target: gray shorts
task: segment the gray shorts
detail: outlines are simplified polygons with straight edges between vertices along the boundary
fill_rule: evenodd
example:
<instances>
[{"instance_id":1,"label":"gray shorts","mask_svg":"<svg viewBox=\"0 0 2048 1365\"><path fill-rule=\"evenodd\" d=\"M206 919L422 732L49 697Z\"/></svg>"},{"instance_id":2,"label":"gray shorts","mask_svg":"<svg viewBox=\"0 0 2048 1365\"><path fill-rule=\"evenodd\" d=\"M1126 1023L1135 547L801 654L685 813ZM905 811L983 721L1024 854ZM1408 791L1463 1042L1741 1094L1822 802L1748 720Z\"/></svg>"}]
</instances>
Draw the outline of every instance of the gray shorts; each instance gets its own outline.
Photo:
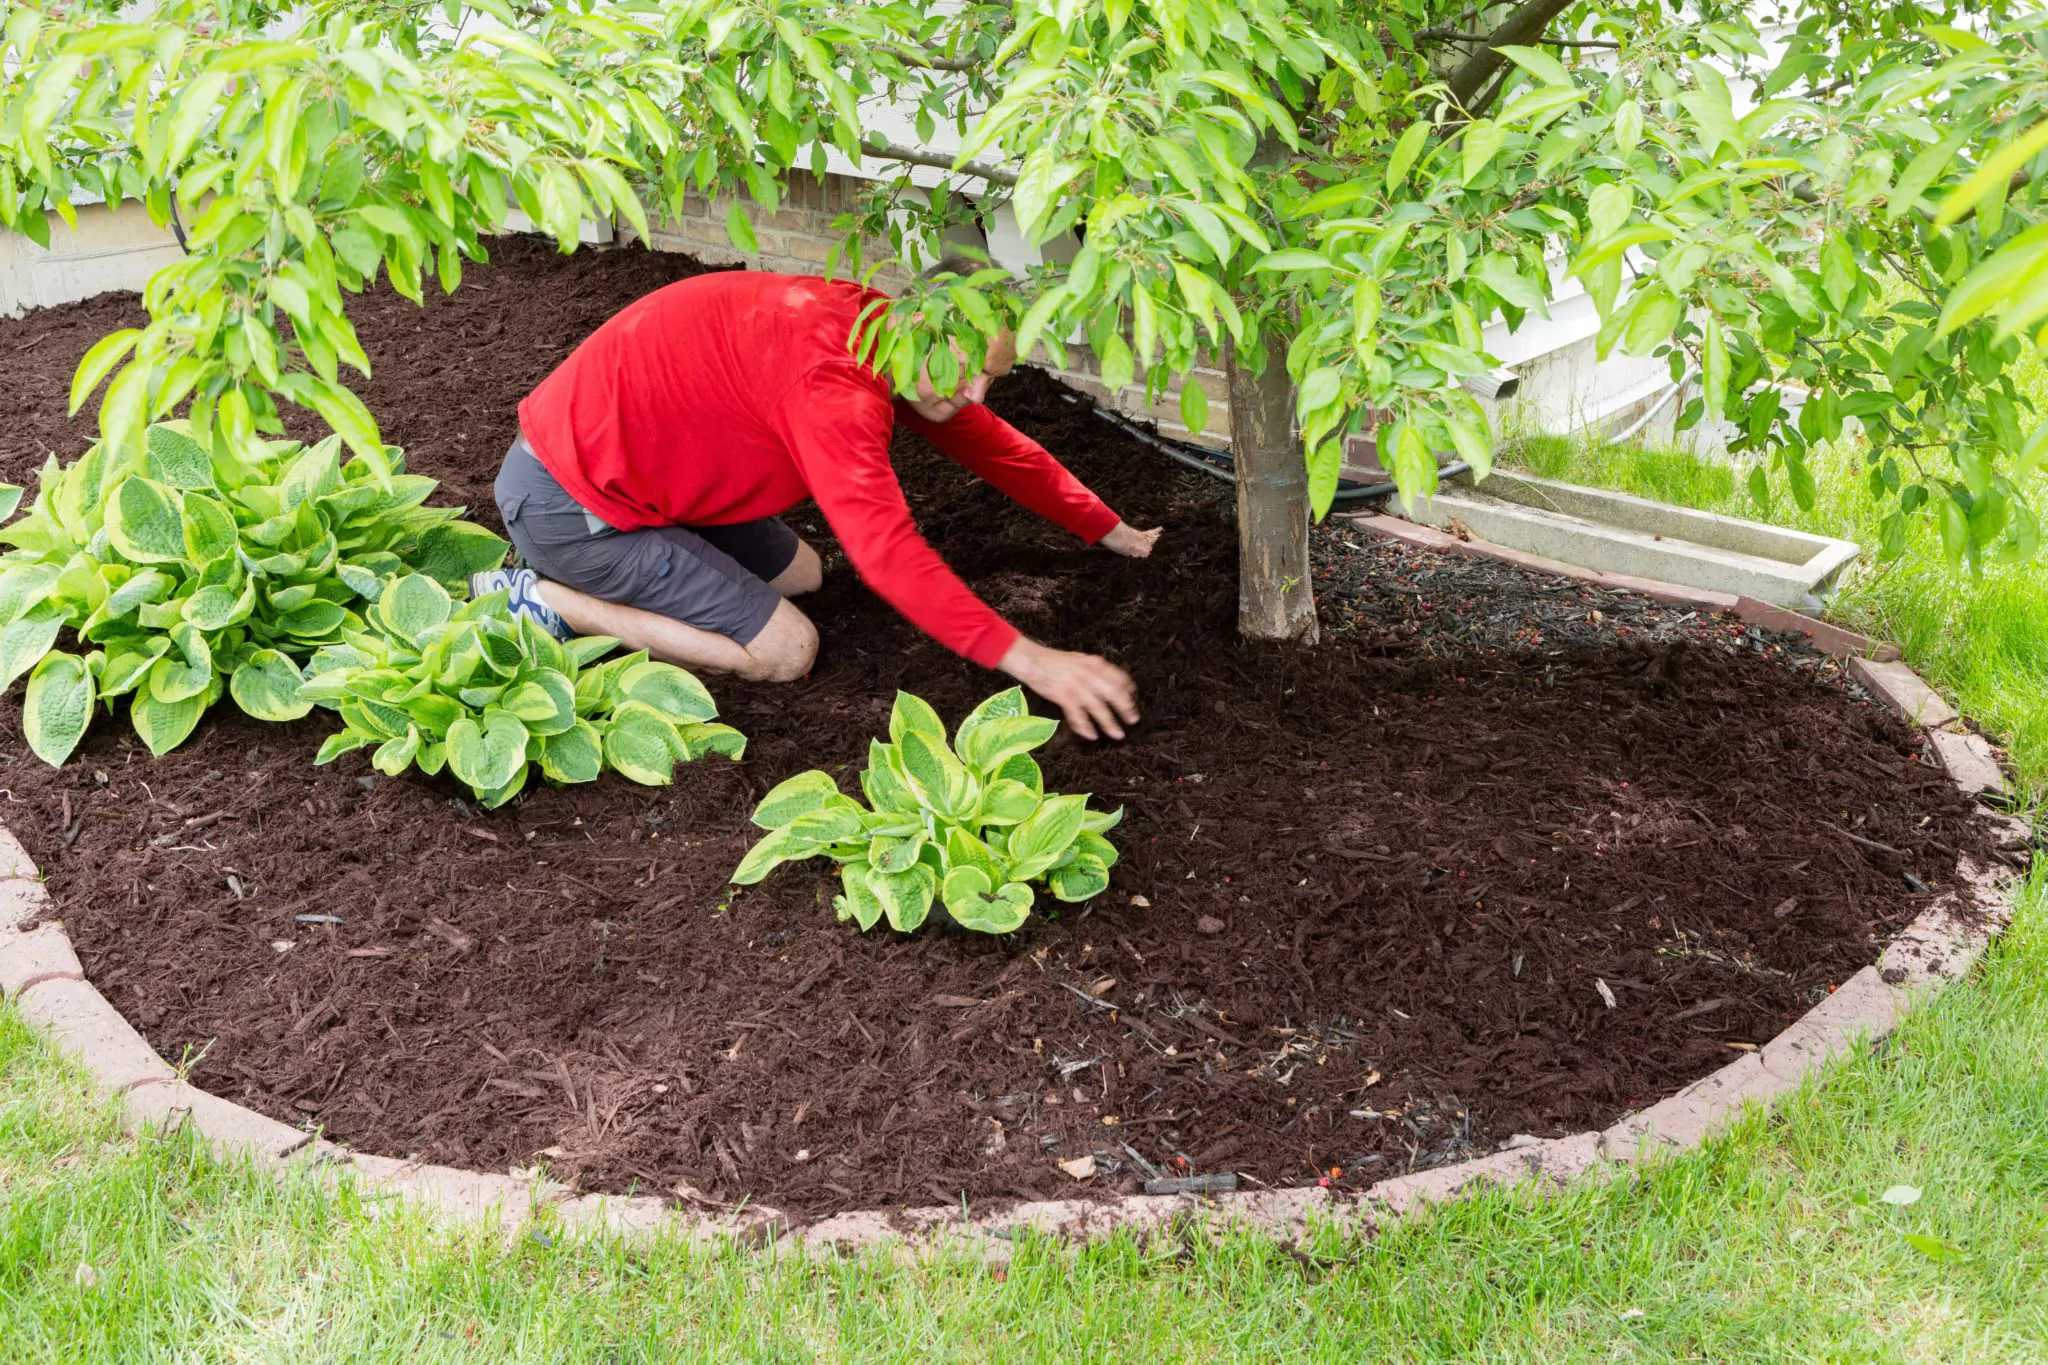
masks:
<instances>
[{"instance_id":1,"label":"gray shorts","mask_svg":"<svg viewBox=\"0 0 2048 1365\"><path fill-rule=\"evenodd\" d=\"M511 445L493 489L510 540L527 565L544 578L613 603L651 611L747 645L759 634L783 599L768 583L792 564L802 541L776 517L722 526L663 526L632 531L615 530L574 500L538 460L522 435Z\"/></svg>"}]
</instances>

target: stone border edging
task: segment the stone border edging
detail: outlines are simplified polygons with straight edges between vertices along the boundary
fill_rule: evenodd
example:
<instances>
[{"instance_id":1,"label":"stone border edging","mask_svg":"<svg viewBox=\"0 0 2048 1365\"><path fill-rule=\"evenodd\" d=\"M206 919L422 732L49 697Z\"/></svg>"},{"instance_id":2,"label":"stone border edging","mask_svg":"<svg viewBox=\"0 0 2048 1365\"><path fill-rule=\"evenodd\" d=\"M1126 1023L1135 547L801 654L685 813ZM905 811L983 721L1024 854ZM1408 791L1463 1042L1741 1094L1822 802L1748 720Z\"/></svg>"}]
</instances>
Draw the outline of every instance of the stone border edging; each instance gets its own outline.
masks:
<instances>
[{"instance_id":1,"label":"stone border edging","mask_svg":"<svg viewBox=\"0 0 2048 1365\"><path fill-rule=\"evenodd\" d=\"M888 1247L903 1256L931 1243L954 1244L998 1264L1009 1259L1016 1235L1029 1230L1079 1241L1114 1231L1157 1232L1188 1216L1215 1226L1248 1226L1291 1239L1306 1236L1311 1220L1344 1217L1366 1225L1480 1189L1529 1183L1553 1190L1583 1176L1696 1146L1753 1102L1767 1105L1834 1059L1885 1036L1926 991L1966 974L2010 917L2010 877L1966 862L1960 870L1969 888L1936 898L1885 950L1762 1048L1605 1129L1551 1139L1519 1138L1489 1156L1380 1181L1356 1194L1313 1186L1265 1189L1214 1196L1136 1196L1032 1202L984 1215L946 1207L844 1213L800 1227L770 1207L743 1207L707 1213L680 1210L664 1198L580 1195L538 1173L528 1179L359 1153L191 1086L88 981L60 921L42 919L52 906L38 869L11 832L0 824L0 994L88 1072L98 1090L120 1098L126 1127L137 1133L190 1127L218 1156L353 1184L366 1199L402 1199L451 1220L512 1232L537 1222L637 1239L664 1237L826 1253ZM1981 735L1956 729L1957 713L1885 644L1751 599L1578 568L1386 517L1348 517L1367 530L1429 549L1506 562L1682 605L1735 613L1768 629L1796 631L1838 658L1871 694L1924 733L1929 755L1968 797L2007 790L1994 750ZM2033 838L2025 821L1977 807L2021 848Z\"/></svg>"}]
</instances>

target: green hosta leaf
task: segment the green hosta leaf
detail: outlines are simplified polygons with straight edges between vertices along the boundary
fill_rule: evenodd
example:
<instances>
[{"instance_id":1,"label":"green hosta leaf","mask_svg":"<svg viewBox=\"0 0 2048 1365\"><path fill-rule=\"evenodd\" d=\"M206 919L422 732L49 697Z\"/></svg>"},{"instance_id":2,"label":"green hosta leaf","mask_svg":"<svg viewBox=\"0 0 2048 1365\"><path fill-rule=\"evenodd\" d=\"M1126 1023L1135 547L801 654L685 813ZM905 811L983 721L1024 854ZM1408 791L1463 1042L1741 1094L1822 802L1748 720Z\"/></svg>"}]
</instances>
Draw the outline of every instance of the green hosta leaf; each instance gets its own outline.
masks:
<instances>
[{"instance_id":1,"label":"green hosta leaf","mask_svg":"<svg viewBox=\"0 0 2048 1365\"><path fill-rule=\"evenodd\" d=\"M239 543L239 534L233 515L224 503L202 493L190 492L182 500L182 522L181 533L185 558L195 564L203 565L232 555Z\"/></svg>"},{"instance_id":2,"label":"green hosta leaf","mask_svg":"<svg viewBox=\"0 0 2048 1365\"><path fill-rule=\"evenodd\" d=\"M183 742L195 728L208 703L208 692L204 691L173 701L166 701L152 694L151 689L140 689L133 696L130 707L130 718L135 730L155 756L161 756Z\"/></svg>"},{"instance_id":3,"label":"green hosta leaf","mask_svg":"<svg viewBox=\"0 0 2048 1365\"><path fill-rule=\"evenodd\" d=\"M215 485L211 457L206 449L178 426L159 424L148 429L146 464L150 477L170 486L187 490L213 489Z\"/></svg>"},{"instance_id":4,"label":"green hosta leaf","mask_svg":"<svg viewBox=\"0 0 2048 1365\"><path fill-rule=\"evenodd\" d=\"M131 692L144 682L152 665L170 649L170 642L167 636L155 635L145 638L138 647L110 650L99 676L99 695L104 701Z\"/></svg>"},{"instance_id":5,"label":"green hosta leaf","mask_svg":"<svg viewBox=\"0 0 2048 1365\"><path fill-rule=\"evenodd\" d=\"M1124 808L1120 807L1108 812L1087 811L1082 822L1082 830L1097 835L1105 834L1120 824L1124 815Z\"/></svg>"},{"instance_id":6,"label":"green hosta leaf","mask_svg":"<svg viewBox=\"0 0 2048 1365\"><path fill-rule=\"evenodd\" d=\"M566 649L531 617L520 617L515 626L523 662L541 667L550 668L565 674L571 670L571 664Z\"/></svg>"},{"instance_id":7,"label":"green hosta leaf","mask_svg":"<svg viewBox=\"0 0 2048 1365\"><path fill-rule=\"evenodd\" d=\"M421 736L416 728L408 727L405 735L384 741L372 755L372 764L379 772L392 777L400 776L414 760L421 746Z\"/></svg>"},{"instance_id":8,"label":"green hosta leaf","mask_svg":"<svg viewBox=\"0 0 2048 1365\"><path fill-rule=\"evenodd\" d=\"M936 893L937 879L932 869L923 863L918 863L899 873L886 873L877 868L870 868L867 880L892 927L902 932L911 932L920 926L928 915Z\"/></svg>"},{"instance_id":9,"label":"green hosta leaf","mask_svg":"<svg viewBox=\"0 0 2048 1365\"><path fill-rule=\"evenodd\" d=\"M1030 715L1022 687L1013 687L988 697L964 718L955 732L956 748L977 727L989 721Z\"/></svg>"},{"instance_id":10,"label":"green hosta leaf","mask_svg":"<svg viewBox=\"0 0 2048 1365\"><path fill-rule=\"evenodd\" d=\"M1047 884L1055 898L1067 902L1085 901L1107 889L1109 882L1109 869L1100 859L1084 853L1074 861L1051 871L1047 877Z\"/></svg>"},{"instance_id":11,"label":"green hosta leaf","mask_svg":"<svg viewBox=\"0 0 2048 1365\"><path fill-rule=\"evenodd\" d=\"M796 836L786 827L768 833L749 850L731 876L733 884L745 885L757 883L776 867L785 862L802 860L815 856L822 851L822 844Z\"/></svg>"},{"instance_id":12,"label":"green hosta leaf","mask_svg":"<svg viewBox=\"0 0 2048 1365\"><path fill-rule=\"evenodd\" d=\"M970 729L964 728L959 744L959 756L977 772L990 775L1012 756L1032 750L1048 741L1057 732L1058 722L1052 719L1029 716L1015 716L988 720Z\"/></svg>"},{"instance_id":13,"label":"green hosta leaf","mask_svg":"<svg viewBox=\"0 0 2048 1365\"><path fill-rule=\"evenodd\" d=\"M13 516L19 507L25 490L19 485L0 483L0 522Z\"/></svg>"},{"instance_id":14,"label":"green hosta leaf","mask_svg":"<svg viewBox=\"0 0 2048 1365\"><path fill-rule=\"evenodd\" d=\"M634 782L652 786L669 784L673 779L673 769L677 757L673 743L675 729L663 715L642 703L627 701L618 707L603 730L603 746L606 759L612 768Z\"/></svg>"},{"instance_id":15,"label":"green hosta leaf","mask_svg":"<svg viewBox=\"0 0 2048 1365\"><path fill-rule=\"evenodd\" d=\"M201 588L185 601L182 610L182 620L202 631L210 632L220 630L247 620L253 613L256 601L255 579L248 579L239 593L229 587L217 585Z\"/></svg>"},{"instance_id":16,"label":"green hosta leaf","mask_svg":"<svg viewBox=\"0 0 2048 1365\"><path fill-rule=\"evenodd\" d=\"M85 660L70 653L59 652L43 654L30 676L23 706L24 733L33 752L51 766L62 766L80 742L90 722L94 700L94 683Z\"/></svg>"},{"instance_id":17,"label":"green hosta leaf","mask_svg":"<svg viewBox=\"0 0 2048 1365\"><path fill-rule=\"evenodd\" d=\"M105 505L105 526L110 542L125 558L140 563L183 561L186 554L183 521L176 493L170 488L139 476L129 476L117 485Z\"/></svg>"},{"instance_id":18,"label":"green hosta leaf","mask_svg":"<svg viewBox=\"0 0 2048 1365\"><path fill-rule=\"evenodd\" d=\"M984 871L993 885L1006 880L1006 869L1003 859L983 840L962 827L954 826L947 831L944 851L948 867L978 867Z\"/></svg>"},{"instance_id":19,"label":"green hosta leaf","mask_svg":"<svg viewBox=\"0 0 2048 1365\"><path fill-rule=\"evenodd\" d=\"M822 845L857 841L865 838L866 832L858 805L843 796L819 808L798 816L783 828L797 839Z\"/></svg>"},{"instance_id":20,"label":"green hosta leaf","mask_svg":"<svg viewBox=\"0 0 2048 1365\"><path fill-rule=\"evenodd\" d=\"M844 799L834 779L822 770L812 770L798 774L779 783L764 796L750 818L754 824L766 829L783 828L799 816L821 808L835 798Z\"/></svg>"},{"instance_id":21,"label":"green hosta leaf","mask_svg":"<svg viewBox=\"0 0 2048 1365\"><path fill-rule=\"evenodd\" d=\"M568 729L547 737L539 760L545 777L560 783L577 783L593 781L601 774L604 760L602 738L595 727L586 721L578 720Z\"/></svg>"},{"instance_id":22,"label":"green hosta leaf","mask_svg":"<svg viewBox=\"0 0 2048 1365\"><path fill-rule=\"evenodd\" d=\"M595 663L618 646L620 642L617 638L608 636L586 636L572 639L563 646L579 670L586 668Z\"/></svg>"},{"instance_id":23,"label":"green hosta leaf","mask_svg":"<svg viewBox=\"0 0 2048 1365\"><path fill-rule=\"evenodd\" d=\"M210 659L203 663L195 664L182 654L170 653L151 666L145 694L164 704L173 704L203 694L213 682L214 672Z\"/></svg>"},{"instance_id":24,"label":"green hosta leaf","mask_svg":"<svg viewBox=\"0 0 2048 1365\"><path fill-rule=\"evenodd\" d=\"M504 805L522 790L527 780L529 769L523 763L512 779L505 784L492 790L478 793L480 805L486 809L495 809Z\"/></svg>"},{"instance_id":25,"label":"green hosta leaf","mask_svg":"<svg viewBox=\"0 0 2048 1365\"><path fill-rule=\"evenodd\" d=\"M274 650L257 650L231 674L229 685L230 696L245 713L257 719L275 722L295 720L309 713L315 703L299 696L303 677L300 670L287 656Z\"/></svg>"},{"instance_id":26,"label":"green hosta leaf","mask_svg":"<svg viewBox=\"0 0 2048 1365\"><path fill-rule=\"evenodd\" d=\"M906 692L898 691L889 722L890 742L900 745L905 734L914 732L922 734L936 745L942 747L946 744L946 728L934 709L922 699Z\"/></svg>"},{"instance_id":27,"label":"green hosta leaf","mask_svg":"<svg viewBox=\"0 0 2048 1365\"><path fill-rule=\"evenodd\" d=\"M920 802L940 815L950 819L963 820L970 816L979 798L979 785L973 776L945 746L942 738L934 739L921 730L907 729L896 745L903 777Z\"/></svg>"},{"instance_id":28,"label":"green hosta leaf","mask_svg":"<svg viewBox=\"0 0 2048 1365\"><path fill-rule=\"evenodd\" d=\"M707 721L717 716L717 708L709 692L697 678L681 668L661 662L649 661L634 665L621 676L619 686L624 697L647 704L672 721Z\"/></svg>"},{"instance_id":29,"label":"green hosta leaf","mask_svg":"<svg viewBox=\"0 0 2048 1365\"><path fill-rule=\"evenodd\" d=\"M1072 848L1071 853L1076 856L1091 856L1102 862L1105 868L1114 867L1120 856L1114 845L1102 835L1084 828Z\"/></svg>"},{"instance_id":30,"label":"green hosta leaf","mask_svg":"<svg viewBox=\"0 0 2048 1365\"><path fill-rule=\"evenodd\" d=\"M870 867L866 862L856 861L842 865L840 872L844 894L834 900L840 919L853 919L863 932L870 929L883 918L884 906L869 882Z\"/></svg>"},{"instance_id":31,"label":"green hosta leaf","mask_svg":"<svg viewBox=\"0 0 2048 1365\"><path fill-rule=\"evenodd\" d=\"M406 710L427 736L443 737L452 725L467 714L466 709L454 698L440 693L428 692L407 700L404 704Z\"/></svg>"},{"instance_id":32,"label":"green hosta leaf","mask_svg":"<svg viewBox=\"0 0 2048 1365\"><path fill-rule=\"evenodd\" d=\"M915 813L921 810L917 797L904 779L896 747L871 740L869 764L859 779L871 806L878 810L905 813Z\"/></svg>"},{"instance_id":33,"label":"green hosta leaf","mask_svg":"<svg viewBox=\"0 0 2048 1365\"><path fill-rule=\"evenodd\" d=\"M674 727L682 746L682 757L686 760L694 760L710 753L718 753L736 761L744 756L747 741L745 736L735 728L723 724L687 722Z\"/></svg>"},{"instance_id":34,"label":"green hosta leaf","mask_svg":"<svg viewBox=\"0 0 2048 1365\"><path fill-rule=\"evenodd\" d=\"M550 669L538 669L528 673L506 690L499 703L502 707L520 719L533 734L548 736L565 732L576 722L574 686L565 675Z\"/></svg>"},{"instance_id":35,"label":"green hosta leaf","mask_svg":"<svg viewBox=\"0 0 2048 1365\"><path fill-rule=\"evenodd\" d=\"M56 589L64 570L59 565L45 563L11 565L0 573L0 624L16 620L47 599Z\"/></svg>"},{"instance_id":36,"label":"green hosta leaf","mask_svg":"<svg viewBox=\"0 0 2048 1365\"><path fill-rule=\"evenodd\" d=\"M452 599L446 589L433 578L419 574L409 574L394 579L385 587L378 601L378 611L387 629L406 640L419 644L427 632L447 621L453 609Z\"/></svg>"},{"instance_id":37,"label":"green hosta leaf","mask_svg":"<svg viewBox=\"0 0 2048 1365\"><path fill-rule=\"evenodd\" d=\"M328 636L342 626L347 616L346 610L337 604L322 600L315 600L280 616L277 625L287 634L304 639L317 639Z\"/></svg>"},{"instance_id":38,"label":"green hosta leaf","mask_svg":"<svg viewBox=\"0 0 2048 1365\"><path fill-rule=\"evenodd\" d=\"M466 718L450 727L447 739L449 768L455 776L480 794L508 785L526 763L527 729L518 719L502 711L489 714L482 724ZM390 737L402 734L409 724L390 731Z\"/></svg>"},{"instance_id":39,"label":"green hosta leaf","mask_svg":"<svg viewBox=\"0 0 2048 1365\"><path fill-rule=\"evenodd\" d=\"M870 841L868 857L873 866L879 871L892 874L902 872L917 863L926 843L926 836L921 830L905 838L877 836Z\"/></svg>"},{"instance_id":40,"label":"green hosta leaf","mask_svg":"<svg viewBox=\"0 0 2048 1365\"><path fill-rule=\"evenodd\" d=\"M450 522L431 528L420 537L417 548L405 558L413 569L451 587L464 587L471 574L498 567L502 563L508 546L507 542L484 527L465 522Z\"/></svg>"},{"instance_id":41,"label":"green hosta leaf","mask_svg":"<svg viewBox=\"0 0 2048 1365\"><path fill-rule=\"evenodd\" d=\"M1031 889L1018 881L995 885L980 867L962 866L950 869L944 884L944 904L955 922L967 929L988 933L1009 933L1022 926L1029 915L1034 899Z\"/></svg>"},{"instance_id":42,"label":"green hosta leaf","mask_svg":"<svg viewBox=\"0 0 2048 1365\"><path fill-rule=\"evenodd\" d=\"M369 737L350 729L330 735L323 743L315 757L315 765L325 765L341 755L366 746L374 741Z\"/></svg>"},{"instance_id":43,"label":"green hosta leaf","mask_svg":"<svg viewBox=\"0 0 2048 1365\"><path fill-rule=\"evenodd\" d=\"M1008 853L1012 860L1011 877L1019 881L1027 881L1042 875L1056 864L1081 831L1086 812L1086 797L1081 795L1058 795L1047 798L1031 817L1014 828L1009 836Z\"/></svg>"},{"instance_id":44,"label":"green hosta leaf","mask_svg":"<svg viewBox=\"0 0 2048 1365\"><path fill-rule=\"evenodd\" d=\"M1026 819L1038 808L1041 798L1023 784L1011 779L996 779L984 791L977 815L978 821L983 824L1004 826L1016 824Z\"/></svg>"},{"instance_id":45,"label":"green hosta leaf","mask_svg":"<svg viewBox=\"0 0 2048 1365\"><path fill-rule=\"evenodd\" d=\"M64 612L53 603L45 602L30 610L27 614L0 627L0 690L10 687L15 680L35 667L49 654L64 623Z\"/></svg>"},{"instance_id":46,"label":"green hosta leaf","mask_svg":"<svg viewBox=\"0 0 2048 1365\"><path fill-rule=\"evenodd\" d=\"M1014 781L1024 786L1035 795L1042 796L1044 792L1044 783L1041 769L1035 759L1027 754L1017 754L1008 759L996 770L995 779Z\"/></svg>"},{"instance_id":47,"label":"green hosta leaf","mask_svg":"<svg viewBox=\"0 0 2048 1365\"><path fill-rule=\"evenodd\" d=\"M436 776L444 769L446 762L446 745L444 741L437 740L423 743L415 760L416 765L422 774L429 777Z\"/></svg>"}]
</instances>

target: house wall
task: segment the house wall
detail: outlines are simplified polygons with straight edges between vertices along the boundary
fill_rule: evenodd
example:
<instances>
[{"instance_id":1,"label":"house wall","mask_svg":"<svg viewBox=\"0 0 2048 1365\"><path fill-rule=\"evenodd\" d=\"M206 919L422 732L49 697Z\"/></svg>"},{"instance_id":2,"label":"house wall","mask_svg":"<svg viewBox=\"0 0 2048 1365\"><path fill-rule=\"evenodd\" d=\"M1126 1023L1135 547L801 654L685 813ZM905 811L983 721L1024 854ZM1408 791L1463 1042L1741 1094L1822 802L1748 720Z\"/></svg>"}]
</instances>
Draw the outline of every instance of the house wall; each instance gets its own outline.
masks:
<instances>
[{"instance_id":1,"label":"house wall","mask_svg":"<svg viewBox=\"0 0 2048 1365\"><path fill-rule=\"evenodd\" d=\"M96 202L77 206L75 230L50 213L50 246L45 248L12 231L0 231L0 316L15 317L29 310L78 301L115 290L140 290L150 275L182 254L171 231L157 226L139 204L129 202L111 210Z\"/></svg>"}]
</instances>

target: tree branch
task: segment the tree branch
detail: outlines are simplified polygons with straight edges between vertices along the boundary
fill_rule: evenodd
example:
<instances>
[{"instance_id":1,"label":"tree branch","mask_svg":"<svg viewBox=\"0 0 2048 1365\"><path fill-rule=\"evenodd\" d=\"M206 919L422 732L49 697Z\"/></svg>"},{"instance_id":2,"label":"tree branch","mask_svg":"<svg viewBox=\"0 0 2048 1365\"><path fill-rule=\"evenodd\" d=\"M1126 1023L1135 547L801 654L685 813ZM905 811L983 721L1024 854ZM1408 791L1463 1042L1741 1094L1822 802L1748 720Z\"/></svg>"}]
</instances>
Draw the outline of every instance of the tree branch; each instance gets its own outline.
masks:
<instances>
[{"instance_id":1,"label":"tree branch","mask_svg":"<svg viewBox=\"0 0 2048 1365\"><path fill-rule=\"evenodd\" d=\"M1575 0L1528 0L1485 39L1486 46L1469 56L1449 78L1448 87L1452 96L1472 114L1482 112L1471 101L1508 60L1495 49L1504 45L1527 44L1540 38L1551 21L1571 7Z\"/></svg>"},{"instance_id":2,"label":"tree branch","mask_svg":"<svg viewBox=\"0 0 2048 1365\"><path fill-rule=\"evenodd\" d=\"M1420 40L1443 41L1472 45L1492 43L1490 35L1459 32L1448 28L1433 28L1418 31L1415 36ZM1620 49L1621 43L1610 40L1563 38L1545 35L1531 40L1534 44L1570 48Z\"/></svg>"},{"instance_id":3,"label":"tree branch","mask_svg":"<svg viewBox=\"0 0 2048 1365\"><path fill-rule=\"evenodd\" d=\"M862 146L862 154L882 160L936 168L976 177L993 184L1014 188L1018 180L1017 173L1004 167L984 162L970 161L956 167L952 158L942 153L931 152L879 138L872 138Z\"/></svg>"}]
</instances>

